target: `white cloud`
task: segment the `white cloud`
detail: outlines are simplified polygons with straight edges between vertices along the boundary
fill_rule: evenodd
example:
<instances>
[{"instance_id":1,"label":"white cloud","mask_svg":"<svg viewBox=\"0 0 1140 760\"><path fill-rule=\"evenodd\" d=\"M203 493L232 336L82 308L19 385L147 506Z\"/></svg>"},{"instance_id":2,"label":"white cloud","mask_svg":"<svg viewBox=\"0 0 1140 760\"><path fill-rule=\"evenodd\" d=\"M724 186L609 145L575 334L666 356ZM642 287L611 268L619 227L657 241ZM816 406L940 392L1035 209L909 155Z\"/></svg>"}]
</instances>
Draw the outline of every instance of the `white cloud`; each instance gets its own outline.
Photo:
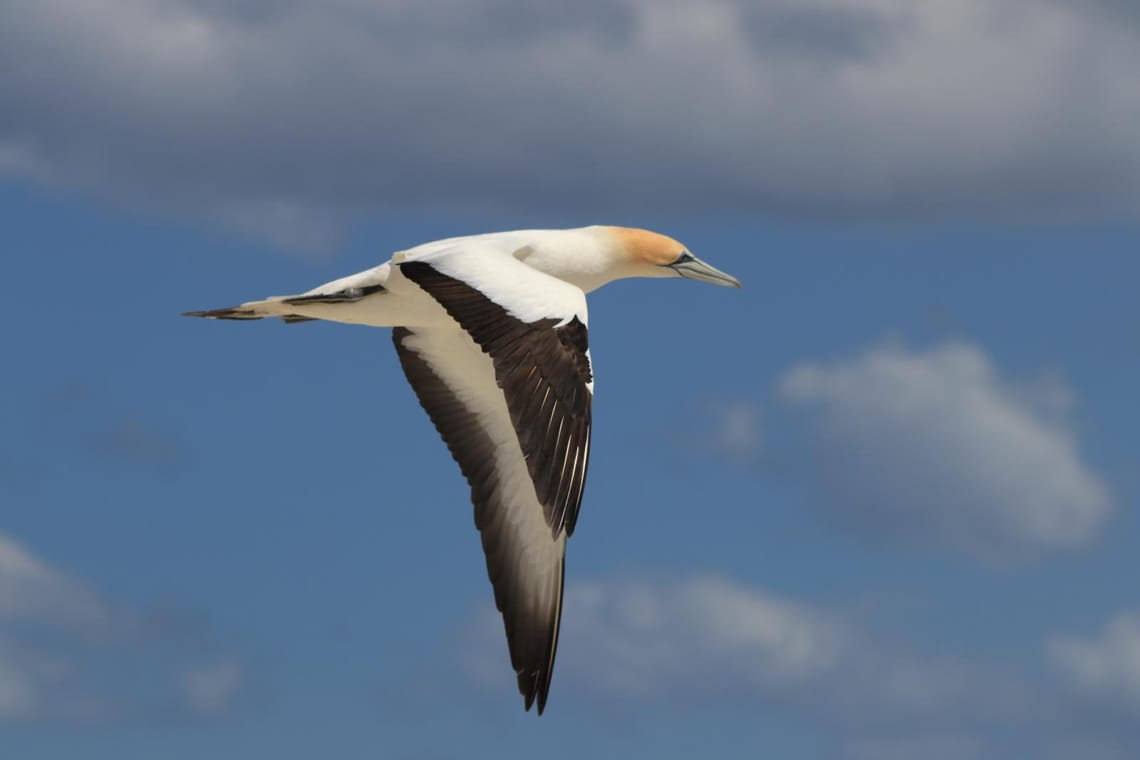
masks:
<instances>
[{"instance_id":1,"label":"white cloud","mask_svg":"<svg viewBox=\"0 0 1140 760\"><path fill-rule=\"evenodd\" d=\"M879 641L841 614L826 608L780 598L763 590L716 577L698 577L669 582L626 580L570 584L567 588L556 680L558 689L631 704L654 702L690 703L751 702L795 707L814 717L849 730L942 732L946 726L986 726L1020 720L1033 709L1033 695L1016 676L967 660L918 656L890 642ZM465 670L475 681L498 689L509 688L509 674L503 666L501 623L490 613L477 622L475 634L466 636Z\"/></svg>"},{"instance_id":2,"label":"white cloud","mask_svg":"<svg viewBox=\"0 0 1140 760\"><path fill-rule=\"evenodd\" d=\"M23 641L17 636L7 636L0 623L0 723L23 723L53 721L73 724L94 722L106 717L106 711L112 706L108 700L98 698L77 675L79 665L74 657L56 647L46 647Z\"/></svg>"},{"instance_id":3,"label":"white cloud","mask_svg":"<svg viewBox=\"0 0 1140 760\"><path fill-rule=\"evenodd\" d=\"M1113 706L1118 710L1140 715L1140 613L1133 612L1121 614L1110 620L1101 635L1091 638L1055 637L1048 642L1046 652L1049 663L1060 676L1082 696L1096 702Z\"/></svg>"},{"instance_id":4,"label":"white cloud","mask_svg":"<svg viewBox=\"0 0 1140 760\"><path fill-rule=\"evenodd\" d=\"M632 582L572 584L566 596L565 638L569 643L562 648L572 680L621 695L679 694L712 689L727 693L793 687L811 680L832 666L845 640L841 625L820 612L717 578L694 578L670 585Z\"/></svg>"},{"instance_id":5,"label":"white cloud","mask_svg":"<svg viewBox=\"0 0 1140 760\"><path fill-rule=\"evenodd\" d=\"M41 623L94 628L108 624L111 613L104 603L90 590L81 583L50 567L0 532L0 625L9 622Z\"/></svg>"},{"instance_id":6,"label":"white cloud","mask_svg":"<svg viewBox=\"0 0 1140 760\"><path fill-rule=\"evenodd\" d=\"M1140 205L1140 99L1140 24L1126 4L1109 0L1078 4L1053 0L700 0L594 0L578 3L526 0L281 2L277 0L124 0L109 5L63 0L11 0L0 5L0 172L206 216L299 245L320 246L345 215L418 209L510 212L564 221L589 215L703 211L915 218L929 215L1136 216Z\"/></svg>"},{"instance_id":7,"label":"white cloud","mask_svg":"<svg viewBox=\"0 0 1140 760\"><path fill-rule=\"evenodd\" d=\"M730 704L770 712L776 708L812 725L823 741L835 741L836 755L853 760L892 760L896 758L1000 759L1012 757L1134 757L1138 739L1134 717L1140 706L1140 615L1119 615L1098 638L1083 640L1055 638L1047 641L1045 664L1063 675L1070 688L1058 690L1040 666L981 658L967 654L932 654L880 634L851 614L829 605L803 603L719 576L667 580L602 580L568 585L554 688L562 700L575 694L609 710L666 703L684 706ZM489 611L463 632L462 667L473 681L503 694L513 692L499 618ZM1110 716L1101 708L1107 703L1124 703L1128 711ZM1095 709L1075 711L1070 691Z\"/></svg>"},{"instance_id":8,"label":"white cloud","mask_svg":"<svg viewBox=\"0 0 1140 760\"><path fill-rule=\"evenodd\" d=\"M28 627L62 631L65 636L97 634L109 625L112 615L107 606L83 584L52 568L11 539L0 532L0 721L23 722L60 716L75 717L77 700L68 696L61 686L73 669L68 657L18 640L15 631Z\"/></svg>"},{"instance_id":9,"label":"white cloud","mask_svg":"<svg viewBox=\"0 0 1140 760\"><path fill-rule=\"evenodd\" d=\"M1112 511L1108 486L1082 462L1074 437L1061 420L1068 395L1058 381L1019 388L1001 379L980 347L953 342L925 352L890 347L875 349L847 362L801 365L784 374L778 386L784 402L818 411L818 424L811 448L822 501L836 517L868 535L898 543L951 550L996 563L1023 561L1046 552L1084 547L1098 535Z\"/></svg>"},{"instance_id":10,"label":"white cloud","mask_svg":"<svg viewBox=\"0 0 1140 760\"><path fill-rule=\"evenodd\" d=\"M81 723L131 718L154 709L155 704L175 699L176 709L188 714L210 717L227 712L244 680L239 661L223 657L205 666L187 667L182 663L189 658L201 659L203 643L187 644L161 615L152 621L143 611L109 603L84 584L55 568L0 532L0 723L54 722Z\"/></svg>"},{"instance_id":11,"label":"white cloud","mask_svg":"<svg viewBox=\"0 0 1140 760\"><path fill-rule=\"evenodd\" d=\"M779 687L792 689L813 679L831 667L846 639L841 624L825 614L713 576L670 583L653 583L637 580L569 584L566 590L557 679L568 686L621 699L671 698L698 693L715 698L738 693L755 693ZM498 687L506 675L499 658L488 655L502 647L501 622L489 614L476 623L477 634L463 664L475 681Z\"/></svg>"}]
</instances>

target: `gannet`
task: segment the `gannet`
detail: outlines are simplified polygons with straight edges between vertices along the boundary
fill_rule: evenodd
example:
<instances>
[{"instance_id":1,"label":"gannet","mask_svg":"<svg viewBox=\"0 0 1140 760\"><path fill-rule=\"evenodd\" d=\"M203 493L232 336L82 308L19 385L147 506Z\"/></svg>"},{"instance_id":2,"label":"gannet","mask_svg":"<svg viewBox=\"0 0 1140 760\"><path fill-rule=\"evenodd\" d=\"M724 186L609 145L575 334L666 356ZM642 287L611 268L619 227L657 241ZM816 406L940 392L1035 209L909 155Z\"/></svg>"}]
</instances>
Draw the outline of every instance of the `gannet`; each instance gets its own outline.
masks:
<instances>
[{"instance_id":1,"label":"gannet","mask_svg":"<svg viewBox=\"0 0 1140 760\"><path fill-rule=\"evenodd\" d=\"M377 267L333 281L297 295L272 297L229 308L189 312L185 316L238 320L278 317L287 322L322 320L390 328L403 373L468 482L497 608L502 614L511 658L526 711L536 703L539 716L545 709L557 647L563 595L565 542L574 532L585 483L590 450L594 374L588 342L586 294L613 280L633 277L686 278L740 288L738 280L704 262L673 238L643 229L593 225L580 229L511 231L445 239L401 251Z\"/></svg>"}]
</instances>

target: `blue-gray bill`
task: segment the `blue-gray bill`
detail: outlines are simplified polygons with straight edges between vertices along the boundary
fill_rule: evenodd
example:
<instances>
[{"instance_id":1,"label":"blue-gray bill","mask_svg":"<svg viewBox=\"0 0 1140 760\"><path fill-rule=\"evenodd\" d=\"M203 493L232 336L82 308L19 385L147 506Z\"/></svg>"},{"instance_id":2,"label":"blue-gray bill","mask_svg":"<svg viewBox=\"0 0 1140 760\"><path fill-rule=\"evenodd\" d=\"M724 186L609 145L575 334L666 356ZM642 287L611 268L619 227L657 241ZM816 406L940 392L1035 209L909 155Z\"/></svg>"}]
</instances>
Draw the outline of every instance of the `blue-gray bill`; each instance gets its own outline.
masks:
<instances>
[{"instance_id":1,"label":"blue-gray bill","mask_svg":"<svg viewBox=\"0 0 1140 760\"><path fill-rule=\"evenodd\" d=\"M702 281L723 286L740 288L741 284L736 278L718 269L695 257L690 256L670 266L682 277Z\"/></svg>"}]
</instances>

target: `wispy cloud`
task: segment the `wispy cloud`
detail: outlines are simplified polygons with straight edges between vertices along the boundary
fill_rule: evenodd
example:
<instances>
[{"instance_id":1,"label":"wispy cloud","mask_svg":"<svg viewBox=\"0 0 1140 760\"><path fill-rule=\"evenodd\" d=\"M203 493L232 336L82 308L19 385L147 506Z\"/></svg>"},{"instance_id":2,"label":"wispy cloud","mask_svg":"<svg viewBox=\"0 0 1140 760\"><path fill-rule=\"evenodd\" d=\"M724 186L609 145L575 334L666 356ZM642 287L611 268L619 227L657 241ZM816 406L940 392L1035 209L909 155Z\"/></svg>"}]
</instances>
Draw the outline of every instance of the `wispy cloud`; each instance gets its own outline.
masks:
<instances>
[{"instance_id":1,"label":"wispy cloud","mask_svg":"<svg viewBox=\"0 0 1140 760\"><path fill-rule=\"evenodd\" d=\"M1047 653L1051 666L1081 697L1103 707L1140 717L1140 612L1124 612L1110 620L1099 635L1084 638L1063 636L1055 637L1048 642Z\"/></svg>"},{"instance_id":2,"label":"wispy cloud","mask_svg":"<svg viewBox=\"0 0 1140 760\"><path fill-rule=\"evenodd\" d=\"M42 713L43 690L58 680L66 665L20 651L14 644L0 634L0 720L27 720L35 718Z\"/></svg>"},{"instance_id":3,"label":"wispy cloud","mask_svg":"<svg viewBox=\"0 0 1140 760\"><path fill-rule=\"evenodd\" d=\"M677 448L706 454L725 459L741 467L750 468L759 465L764 449L760 404L746 399L709 399L693 408L694 415L684 429L667 431L665 437Z\"/></svg>"},{"instance_id":4,"label":"wispy cloud","mask_svg":"<svg viewBox=\"0 0 1140 760\"><path fill-rule=\"evenodd\" d=\"M1112 511L1109 487L1082 461L1075 438L1063 421L1072 395L1060 380L1021 386L1002 379L983 350L969 343L951 343L924 352L895 347L877 348L846 361L805 364L787 371L779 381L779 395L784 403L813 411L815 420L810 453L820 502L837 519L866 535L899 544L960 552L991 563L1019 562L1048 552L1084 547L1097 537Z\"/></svg>"},{"instance_id":5,"label":"wispy cloud","mask_svg":"<svg viewBox=\"0 0 1140 760\"><path fill-rule=\"evenodd\" d=\"M99 7L67 0L17 0L0 5L0 65L6 73L0 98L0 173L204 216L296 246L326 246L346 216L410 209L499 211L563 220L591 215L710 211L913 219L931 216L1136 216L1140 207L1140 100L1130 76L1140 64L1140 27L1127 3L1104 0L1079 5L1052 0L917 2L910 0L704 0L684 3L641 0L439 2L334 0L317 4L266 0L129 0Z\"/></svg>"},{"instance_id":6,"label":"wispy cloud","mask_svg":"<svg viewBox=\"0 0 1140 760\"><path fill-rule=\"evenodd\" d=\"M215 717L229 712L245 680L239 660L217 653L191 631L189 636L171 628L167 618L153 618L147 611L110 603L88 585L51 566L6 535L0 533L0 722L43 722L86 723L125 720L160 714L168 716Z\"/></svg>"},{"instance_id":7,"label":"wispy cloud","mask_svg":"<svg viewBox=\"0 0 1140 760\"><path fill-rule=\"evenodd\" d=\"M113 617L111 609L90 589L80 582L49 566L4 534L0 533L0 625L21 623L28 624L39 624L85 630L94 630L107 626Z\"/></svg>"}]
</instances>

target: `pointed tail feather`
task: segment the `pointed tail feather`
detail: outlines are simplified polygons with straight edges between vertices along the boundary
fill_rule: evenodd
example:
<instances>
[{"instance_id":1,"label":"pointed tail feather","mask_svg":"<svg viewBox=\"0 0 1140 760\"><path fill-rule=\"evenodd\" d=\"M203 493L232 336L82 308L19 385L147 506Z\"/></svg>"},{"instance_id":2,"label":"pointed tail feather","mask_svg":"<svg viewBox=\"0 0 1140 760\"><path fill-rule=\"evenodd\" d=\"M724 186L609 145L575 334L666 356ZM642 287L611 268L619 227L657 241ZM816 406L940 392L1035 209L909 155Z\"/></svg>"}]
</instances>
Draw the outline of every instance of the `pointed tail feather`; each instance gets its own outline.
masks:
<instances>
[{"instance_id":1,"label":"pointed tail feather","mask_svg":"<svg viewBox=\"0 0 1140 760\"><path fill-rule=\"evenodd\" d=\"M259 319L267 315L258 314L252 310L239 307L232 307L211 310L193 311L183 312L181 316L216 319L239 320L252 320Z\"/></svg>"},{"instance_id":2,"label":"pointed tail feather","mask_svg":"<svg viewBox=\"0 0 1140 760\"><path fill-rule=\"evenodd\" d=\"M267 317L278 317L288 324L315 320L311 317L291 313L284 307L285 297L274 297L266 300L246 303L233 307L207 310L183 312L182 316L229 320L255 320Z\"/></svg>"}]
</instances>

